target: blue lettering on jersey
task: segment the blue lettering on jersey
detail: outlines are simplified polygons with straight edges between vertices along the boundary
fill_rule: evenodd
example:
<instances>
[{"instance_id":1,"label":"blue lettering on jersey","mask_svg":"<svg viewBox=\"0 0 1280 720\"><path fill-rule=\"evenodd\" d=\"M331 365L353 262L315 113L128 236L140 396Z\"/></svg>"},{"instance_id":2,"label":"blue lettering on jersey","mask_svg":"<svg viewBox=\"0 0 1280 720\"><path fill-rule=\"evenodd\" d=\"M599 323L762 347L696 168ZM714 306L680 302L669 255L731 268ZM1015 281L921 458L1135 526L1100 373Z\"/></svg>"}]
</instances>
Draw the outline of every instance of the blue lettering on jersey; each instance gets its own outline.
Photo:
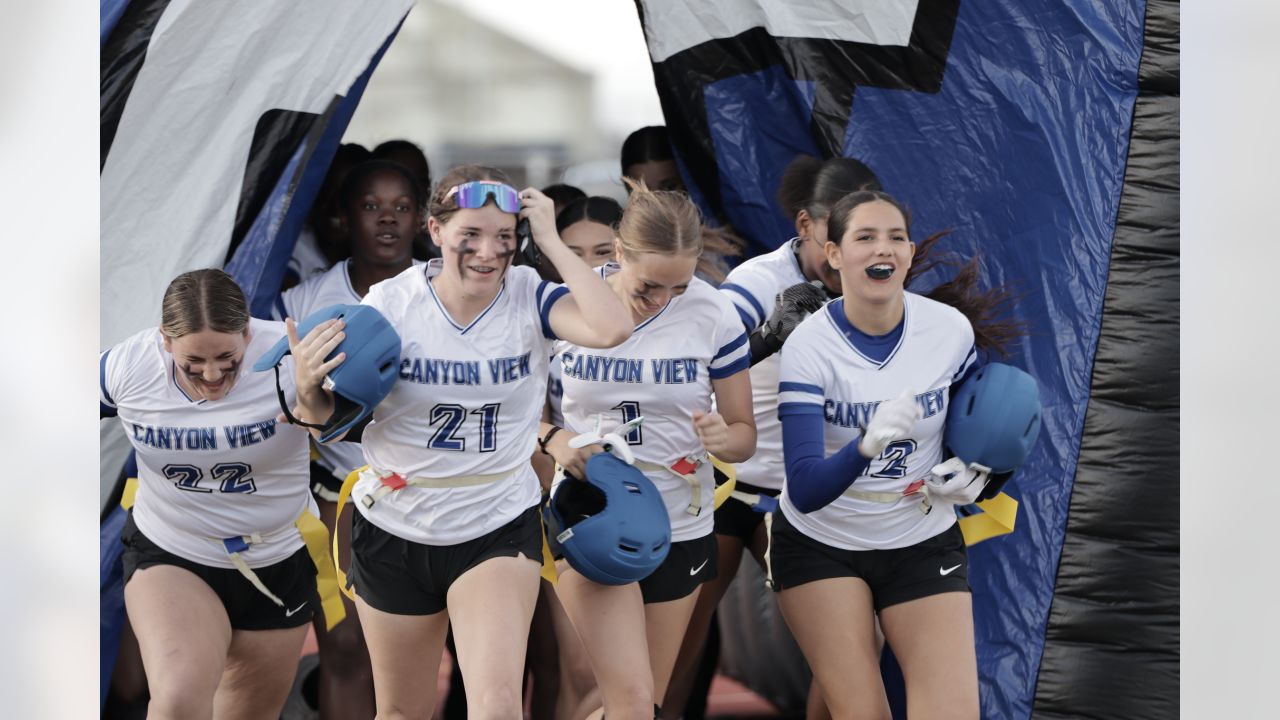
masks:
<instances>
[{"instance_id":1,"label":"blue lettering on jersey","mask_svg":"<svg viewBox=\"0 0 1280 720\"><path fill-rule=\"evenodd\" d=\"M272 437L276 430L276 421L272 419L267 421L235 426L224 427L224 434L231 448L244 447L260 443Z\"/></svg>"},{"instance_id":2,"label":"blue lettering on jersey","mask_svg":"<svg viewBox=\"0 0 1280 720\"><path fill-rule=\"evenodd\" d=\"M697 360L693 358L674 358L672 359L656 359L650 361L655 384L681 384L697 382Z\"/></svg>"},{"instance_id":3,"label":"blue lettering on jersey","mask_svg":"<svg viewBox=\"0 0 1280 720\"><path fill-rule=\"evenodd\" d=\"M218 450L217 437L214 427L155 427L132 423L133 438L136 442L156 449L177 450Z\"/></svg>"},{"instance_id":4,"label":"blue lettering on jersey","mask_svg":"<svg viewBox=\"0 0 1280 720\"><path fill-rule=\"evenodd\" d=\"M457 361L428 358L404 358L400 363L399 377L403 380L424 384L451 385L481 385L481 369L479 361Z\"/></svg>"},{"instance_id":5,"label":"blue lettering on jersey","mask_svg":"<svg viewBox=\"0 0 1280 720\"><path fill-rule=\"evenodd\" d=\"M530 352L519 356L491 359L488 363L493 384L508 383L513 382L530 375Z\"/></svg>"},{"instance_id":6,"label":"blue lettering on jersey","mask_svg":"<svg viewBox=\"0 0 1280 720\"><path fill-rule=\"evenodd\" d=\"M923 418L929 418L945 410L946 391L943 387L922 393L915 398L920 405L923 413Z\"/></svg>"},{"instance_id":7,"label":"blue lettering on jersey","mask_svg":"<svg viewBox=\"0 0 1280 720\"><path fill-rule=\"evenodd\" d=\"M825 399L823 409L824 420L830 424L845 428L853 427L864 428L881 402L855 403L841 400ZM947 388L939 388L919 394L914 398L922 410L922 419L931 417L945 411Z\"/></svg>"},{"instance_id":8,"label":"blue lettering on jersey","mask_svg":"<svg viewBox=\"0 0 1280 720\"><path fill-rule=\"evenodd\" d=\"M585 381L625 383L643 383L643 363L640 359L620 358L577 354L566 352L561 355L562 371L565 376Z\"/></svg>"}]
</instances>

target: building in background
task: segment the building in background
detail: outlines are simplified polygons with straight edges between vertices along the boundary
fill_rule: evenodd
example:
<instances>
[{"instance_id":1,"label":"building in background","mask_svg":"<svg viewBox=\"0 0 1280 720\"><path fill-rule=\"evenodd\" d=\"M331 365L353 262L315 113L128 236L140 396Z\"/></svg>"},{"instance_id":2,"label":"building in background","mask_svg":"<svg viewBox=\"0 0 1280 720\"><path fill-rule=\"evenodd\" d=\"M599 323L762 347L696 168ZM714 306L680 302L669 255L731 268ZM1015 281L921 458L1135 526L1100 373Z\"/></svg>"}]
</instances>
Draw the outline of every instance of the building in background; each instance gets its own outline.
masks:
<instances>
[{"instance_id":1,"label":"building in background","mask_svg":"<svg viewBox=\"0 0 1280 720\"><path fill-rule=\"evenodd\" d=\"M506 171L517 186L542 186L564 180L566 174L588 193L625 197L616 165L621 138L611 137L598 122L594 112L595 78L592 72L536 48L455 5L437 0L424 0L413 9L375 72L343 139L370 147L391 138L406 138L423 146L437 180L448 167L467 162L493 165Z\"/></svg>"}]
</instances>

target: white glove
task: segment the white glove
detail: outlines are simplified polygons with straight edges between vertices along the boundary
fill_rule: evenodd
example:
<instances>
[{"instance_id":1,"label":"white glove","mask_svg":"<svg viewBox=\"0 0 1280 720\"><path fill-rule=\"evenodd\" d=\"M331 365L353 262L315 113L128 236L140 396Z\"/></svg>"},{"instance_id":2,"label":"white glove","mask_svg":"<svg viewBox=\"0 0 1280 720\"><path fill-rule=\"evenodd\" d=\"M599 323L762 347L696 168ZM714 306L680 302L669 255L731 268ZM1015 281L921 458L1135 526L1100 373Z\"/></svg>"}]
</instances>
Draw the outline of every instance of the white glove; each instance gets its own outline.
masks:
<instances>
[{"instance_id":1,"label":"white glove","mask_svg":"<svg viewBox=\"0 0 1280 720\"><path fill-rule=\"evenodd\" d=\"M966 463L958 457L953 457L948 460L933 467L922 488L926 504L947 503L955 505L967 505L975 502L987 483L990 469L977 463Z\"/></svg>"},{"instance_id":2,"label":"white glove","mask_svg":"<svg viewBox=\"0 0 1280 720\"><path fill-rule=\"evenodd\" d=\"M624 438L626 434L640 425L643 420L642 416L617 426L609 433L601 433L602 416L597 416L596 428L593 432L580 434L574 437L568 444L570 448L578 449L591 444L599 444L606 450L630 466L635 463L635 457Z\"/></svg>"},{"instance_id":3,"label":"white glove","mask_svg":"<svg viewBox=\"0 0 1280 720\"><path fill-rule=\"evenodd\" d=\"M883 452L886 446L892 442L909 436L916 423L922 419L921 408L914 398L914 393L907 389L896 399L880 403L864 429L859 444L859 450L866 458L876 458Z\"/></svg>"}]
</instances>

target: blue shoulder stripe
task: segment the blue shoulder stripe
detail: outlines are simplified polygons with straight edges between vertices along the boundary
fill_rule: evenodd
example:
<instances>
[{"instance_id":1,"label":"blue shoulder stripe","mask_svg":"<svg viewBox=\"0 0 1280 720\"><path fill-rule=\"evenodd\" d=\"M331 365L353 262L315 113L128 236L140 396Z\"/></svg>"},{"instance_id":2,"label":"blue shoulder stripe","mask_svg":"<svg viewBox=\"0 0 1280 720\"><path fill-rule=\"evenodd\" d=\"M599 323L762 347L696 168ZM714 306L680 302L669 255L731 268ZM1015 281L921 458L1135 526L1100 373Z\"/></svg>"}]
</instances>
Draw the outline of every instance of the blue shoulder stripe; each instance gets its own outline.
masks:
<instances>
[{"instance_id":1,"label":"blue shoulder stripe","mask_svg":"<svg viewBox=\"0 0 1280 720\"><path fill-rule=\"evenodd\" d=\"M722 367L713 367L709 368L709 376L713 379L722 379L733 375L750 367L750 358L749 352L737 360Z\"/></svg>"},{"instance_id":2,"label":"blue shoulder stripe","mask_svg":"<svg viewBox=\"0 0 1280 720\"><path fill-rule=\"evenodd\" d=\"M731 353L743 345L747 343L747 335L743 333L737 336L734 340L720 348L713 358L713 362Z\"/></svg>"},{"instance_id":3,"label":"blue shoulder stripe","mask_svg":"<svg viewBox=\"0 0 1280 720\"><path fill-rule=\"evenodd\" d=\"M823 389L819 386L811 384L787 381L781 381L779 384L779 392L797 392L810 393L819 395L823 395Z\"/></svg>"},{"instance_id":4,"label":"blue shoulder stripe","mask_svg":"<svg viewBox=\"0 0 1280 720\"><path fill-rule=\"evenodd\" d=\"M746 289L736 284L730 283L724 283L720 285L720 290L728 290L736 293L748 301L758 316L755 324L757 326L765 320L765 312L763 307L759 301Z\"/></svg>"},{"instance_id":5,"label":"blue shoulder stripe","mask_svg":"<svg viewBox=\"0 0 1280 720\"><path fill-rule=\"evenodd\" d=\"M102 395L113 408L116 403L108 391L105 376L107 360L110 350L102 353L100 357L100 387Z\"/></svg>"}]
</instances>

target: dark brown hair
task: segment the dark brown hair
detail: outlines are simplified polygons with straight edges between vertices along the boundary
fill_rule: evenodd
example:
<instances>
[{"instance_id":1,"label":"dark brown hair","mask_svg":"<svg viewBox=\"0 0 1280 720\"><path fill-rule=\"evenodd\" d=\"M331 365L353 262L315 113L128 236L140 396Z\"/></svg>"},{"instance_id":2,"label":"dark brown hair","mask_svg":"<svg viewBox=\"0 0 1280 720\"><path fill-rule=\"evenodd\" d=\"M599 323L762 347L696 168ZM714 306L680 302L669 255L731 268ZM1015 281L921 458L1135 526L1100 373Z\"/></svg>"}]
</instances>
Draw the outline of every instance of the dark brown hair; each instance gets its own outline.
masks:
<instances>
[{"instance_id":1,"label":"dark brown hair","mask_svg":"<svg viewBox=\"0 0 1280 720\"><path fill-rule=\"evenodd\" d=\"M249 324L249 313L244 293L232 277L220 269L203 269L183 273L170 282L163 296L160 330L164 336L173 339L206 330L227 333L242 333Z\"/></svg>"},{"instance_id":2,"label":"dark brown hair","mask_svg":"<svg viewBox=\"0 0 1280 720\"><path fill-rule=\"evenodd\" d=\"M955 307L971 322L975 336L975 343L980 350L1003 358L1009 356L1009 349L1025 332L1024 324L1007 318L1009 309L1016 298L1008 288L998 287L984 291L980 289L980 259L976 256L965 263L953 254L940 252L936 244L951 231L942 231L928 236L918 243L904 283L908 288L932 269L956 268L954 277L921 294L931 299ZM867 202L880 201L890 204L902 213L910 237L911 216L905 207L890 195L880 191L859 191L845 196L832 207L828 225L828 241L838 245L844 236L854 209Z\"/></svg>"},{"instance_id":3,"label":"dark brown hair","mask_svg":"<svg viewBox=\"0 0 1280 720\"><path fill-rule=\"evenodd\" d=\"M831 158L824 161L810 155L799 155L791 161L784 171L777 194L778 202L788 217L795 219L803 209L815 220L820 220L826 216L832 205L848 194L861 190L881 190L880 181L872 170L857 159L841 157Z\"/></svg>"}]
</instances>

